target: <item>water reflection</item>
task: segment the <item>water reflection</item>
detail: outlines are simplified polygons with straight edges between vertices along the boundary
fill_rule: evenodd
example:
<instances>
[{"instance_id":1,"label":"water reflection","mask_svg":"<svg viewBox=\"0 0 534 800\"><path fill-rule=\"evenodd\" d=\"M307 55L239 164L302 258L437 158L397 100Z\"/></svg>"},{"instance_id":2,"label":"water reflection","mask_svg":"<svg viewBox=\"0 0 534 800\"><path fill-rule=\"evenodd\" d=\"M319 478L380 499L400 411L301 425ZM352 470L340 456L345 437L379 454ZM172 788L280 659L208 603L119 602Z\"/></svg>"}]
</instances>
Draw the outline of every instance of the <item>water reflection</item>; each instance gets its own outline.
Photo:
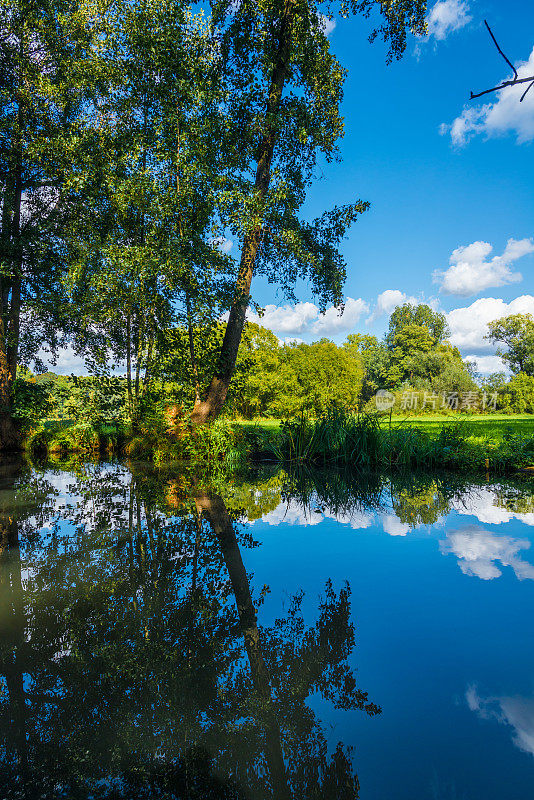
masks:
<instances>
[{"instance_id":1,"label":"water reflection","mask_svg":"<svg viewBox=\"0 0 534 800\"><path fill-rule=\"evenodd\" d=\"M479 693L476 685L471 685L466 692L466 700L469 708L477 714L480 718L488 720L492 719L512 728L512 741L521 750L534 756L534 697L510 696L497 697L493 696L482 697Z\"/></svg>"},{"instance_id":2,"label":"water reflection","mask_svg":"<svg viewBox=\"0 0 534 800\"><path fill-rule=\"evenodd\" d=\"M511 567L519 580L529 579L534 581L534 565L522 559L518 552L530 548L530 540L495 534L488 530L472 525L448 532L445 541L440 542L440 549L445 554L453 554L457 556L460 568L464 574L478 577L484 580L489 580L502 576L502 571L496 564L499 562L504 567Z\"/></svg>"},{"instance_id":3,"label":"water reflection","mask_svg":"<svg viewBox=\"0 0 534 800\"><path fill-rule=\"evenodd\" d=\"M279 489L279 502L275 505L275 494L270 493L271 508L262 515L249 518L252 523L259 519L271 526L283 524L316 526L325 520L332 519L355 530L365 529L376 523L389 536L405 536L413 530L433 527L438 530L451 513L472 517L487 524L504 524L516 518L526 525L534 525L534 498L531 479L501 482L488 487L476 478L462 480L450 475L435 477L415 475L393 479L373 476L355 483L353 476L335 472L329 473L302 472L286 476ZM511 567L518 579L534 579L534 566L521 556L519 552L530 548L530 540L495 533L476 525L466 525L447 532L439 547L441 554L457 556L459 566L464 574L489 580L503 575L500 567Z\"/></svg>"},{"instance_id":4,"label":"water reflection","mask_svg":"<svg viewBox=\"0 0 534 800\"><path fill-rule=\"evenodd\" d=\"M312 693L321 695L337 708L376 714L380 711L358 687L347 661L355 645L348 583L336 591L328 580L313 625L303 621L301 593L293 598L284 616L270 626L262 626L257 616L266 587L259 592L243 564L242 548L257 547L250 527L240 526L244 505L258 515L267 513L283 489L279 478L267 477L265 489L235 486L225 500L215 489L200 487L186 475L169 475L166 480L148 470L132 473L123 466L85 465L68 475L32 472L20 463L2 469L0 484L0 780L2 798L259 798L358 798L359 786L350 752L340 744L329 754L321 722L306 701Z\"/></svg>"}]
</instances>

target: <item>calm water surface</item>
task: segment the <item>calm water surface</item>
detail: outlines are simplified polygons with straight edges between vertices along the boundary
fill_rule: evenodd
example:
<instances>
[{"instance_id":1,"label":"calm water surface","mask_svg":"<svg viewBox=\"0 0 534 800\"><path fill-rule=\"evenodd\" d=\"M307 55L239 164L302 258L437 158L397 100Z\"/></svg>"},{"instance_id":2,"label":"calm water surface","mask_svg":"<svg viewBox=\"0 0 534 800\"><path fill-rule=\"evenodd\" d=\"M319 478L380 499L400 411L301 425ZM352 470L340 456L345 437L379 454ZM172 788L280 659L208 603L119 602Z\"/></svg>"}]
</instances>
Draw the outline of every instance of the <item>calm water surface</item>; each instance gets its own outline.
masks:
<instances>
[{"instance_id":1,"label":"calm water surface","mask_svg":"<svg viewBox=\"0 0 534 800\"><path fill-rule=\"evenodd\" d=\"M171 468L161 475L147 467L110 464L33 467L13 462L0 465L0 798L190 799L401 800L530 800L534 795L534 484L529 478L498 483L441 476L412 476L406 479L356 478L336 473L260 473L244 478L209 483Z\"/></svg>"}]
</instances>

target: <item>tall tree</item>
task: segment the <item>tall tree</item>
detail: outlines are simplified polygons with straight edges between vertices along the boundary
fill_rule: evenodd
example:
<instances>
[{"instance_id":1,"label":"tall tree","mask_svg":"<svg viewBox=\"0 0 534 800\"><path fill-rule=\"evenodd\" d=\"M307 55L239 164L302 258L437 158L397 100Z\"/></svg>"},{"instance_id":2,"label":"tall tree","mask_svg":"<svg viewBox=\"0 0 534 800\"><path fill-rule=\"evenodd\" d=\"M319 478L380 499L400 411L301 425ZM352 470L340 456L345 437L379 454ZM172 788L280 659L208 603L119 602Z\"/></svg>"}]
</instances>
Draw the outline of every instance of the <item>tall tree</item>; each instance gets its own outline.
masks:
<instances>
[{"instance_id":1,"label":"tall tree","mask_svg":"<svg viewBox=\"0 0 534 800\"><path fill-rule=\"evenodd\" d=\"M87 14L76 0L7 0L0 6L0 199L1 207L0 262L0 449L16 448L19 442L11 407L12 389L20 359L26 362L36 355L47 340L53 345L57 335L57 321L62 309L61 276L66 264L57 234L75 204L76 192L65 192L65 176L73 148L80 148L80 132L77 127L87 73L87 45L90 38Z\"/></svg>"},{"instance_id":2,"label":"tall tree","mask_svg":"<svg viewBox=\"0 0 534 800\"><path fill-rule=\"evenodd\" d=\"M241 256L227 325L217 367L204 401L193 412L193 422L202 423L220 414L233 374L249 301L253 275L262 272L279 283L290 296L297 276L308 280L322 307L328 302L341 303L346 266L336 246L349 226L369 205L361 200L326 213L310 224L298 218L320 152L329 161L337 156L337 142L344 130L340 107L345 72L330 51L322 10L331 15L332 5L309 0L217 0L212 4L214 37L220 44L221 68L228 80L228 116L237 122L235 133L242 156L241 182L224 197L229 224L241 241ZM382 16L370 39L380 36L389 44L389 60L401 57L406 46L406 30L424 33L426 0L350 0L341 3L340 14L360 13L367 17L375 12Z\"/></svg>"},{"instance_id":3,"label":"tall tree","mask_svg":"<svg viewBox=\"0 0 534 800\"><path fill-rule=\"evenodd\" d=\"M218 318L225 297L224 278L231 262L221 246L222 234L214 200L229 164L220 157L224 151L216 52L204 17L176 0L136 0L123 6L104 6L99 17L98 57L102 66L102 86L97 102L90 110L90 123L99 143L99 157L83 166L85 182L95 190L92 202L70 232L73 254L70 289L73 304L81 309L75 342L94 370L108 369L110 356L126 365L129 404L134 417L142 393L153 373L158 350L166 344L162 332L178 322L188 328L191 372L197 372L194 329Z\"/></svg>"}]
</instances>

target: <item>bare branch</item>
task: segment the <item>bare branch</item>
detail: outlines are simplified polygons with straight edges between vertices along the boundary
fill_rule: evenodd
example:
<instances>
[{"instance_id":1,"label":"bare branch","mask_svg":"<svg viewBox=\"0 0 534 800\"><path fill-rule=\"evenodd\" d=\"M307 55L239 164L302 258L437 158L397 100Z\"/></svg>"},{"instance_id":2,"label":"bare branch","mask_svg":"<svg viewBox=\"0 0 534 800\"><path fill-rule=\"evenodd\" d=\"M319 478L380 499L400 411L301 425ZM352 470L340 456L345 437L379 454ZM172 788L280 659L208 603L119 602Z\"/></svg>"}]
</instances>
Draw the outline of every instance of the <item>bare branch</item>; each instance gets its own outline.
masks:
<instances>
[{"instance_id":1,"label":"bare branch","mask_svg":"<svg viewBox=\"0 0 534 800\"><path fill-rule=\"evenodd\" d=\"M485 25L498 51L503 58L514 72L515 79L517 80L518 76L517 72L514 66L501 49L487 21L484 20Z\"/></svg>"},{"instance_id":2,"label":"bare branch","mask_svg":"<svg viewBox=\"0 0 534 800\"><path fill-rule=\"evenodd\" d=\"M532 87L534 84L534 77L532 81L529 85L525 91L522 95L520 99L520 101L521 103L528 92Z\"/></svg>"},{"instance_id":3,"label":"bare branch","mask_svg":"<svg viewBox=\"0 0 534 800\"><path fill-rule=\"evenodd\" d=\"M534 82L534 76L528 76L530 77L520 78L502 82L502 83L496 86L478 93L470 92L470 99L475 99L492 92L498 91L504 88L530 82L530 83ZM521 101L526 93L530 87L530 85L522 96Z\"/></svg>"},{"instance_id":4,"label":"bare branch","mask_svg":"<svg viewBox=\"0 0 534 800\"><path fill-rule=\"evenodd\" d=\"M487 29L499 53L510 67L513 71L515 77L511 80L504 81L498 85L477 93L470 92L470 100L475 99L483 96L503 89L509 87L525 83L529 83L529 85L522 94L519 102L522 102L527 94L534 84L534 75L529 76L527 77L519 78L516 68L504 53L500 47L489 25L485 19L484 22Z\"/></svg>"}]
</instances>

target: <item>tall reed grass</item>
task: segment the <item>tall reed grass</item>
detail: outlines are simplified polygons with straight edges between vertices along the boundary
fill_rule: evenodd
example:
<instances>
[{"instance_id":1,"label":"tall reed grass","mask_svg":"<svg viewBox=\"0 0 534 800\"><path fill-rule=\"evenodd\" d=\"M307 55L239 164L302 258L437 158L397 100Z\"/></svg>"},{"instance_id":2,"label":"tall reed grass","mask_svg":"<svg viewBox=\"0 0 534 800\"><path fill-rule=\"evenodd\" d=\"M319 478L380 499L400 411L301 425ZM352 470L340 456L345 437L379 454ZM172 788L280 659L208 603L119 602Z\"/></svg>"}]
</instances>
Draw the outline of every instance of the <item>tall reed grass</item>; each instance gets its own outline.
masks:
<instances>
[{"instance_id":1,"label":"tall reed grass","mask_svg":"<svg viewBox=\"0 0 534 800\"><path fill-rule=\"evenodd\" d=\"M534 436L511 435L500 441L473 436L467 422L454 422L443 426L437 436L423 430L406 426L383 425L376 414L351 415L335 407L316 421L303 415L295 420L282 422L278 432L252 432L252 450L261 458L269 457L284 463L305 463L324 466L329 464L344 465L363 470L451 469L464 471L489 470L500 473L534 464Z\"/></svg>"}]
</instances>

